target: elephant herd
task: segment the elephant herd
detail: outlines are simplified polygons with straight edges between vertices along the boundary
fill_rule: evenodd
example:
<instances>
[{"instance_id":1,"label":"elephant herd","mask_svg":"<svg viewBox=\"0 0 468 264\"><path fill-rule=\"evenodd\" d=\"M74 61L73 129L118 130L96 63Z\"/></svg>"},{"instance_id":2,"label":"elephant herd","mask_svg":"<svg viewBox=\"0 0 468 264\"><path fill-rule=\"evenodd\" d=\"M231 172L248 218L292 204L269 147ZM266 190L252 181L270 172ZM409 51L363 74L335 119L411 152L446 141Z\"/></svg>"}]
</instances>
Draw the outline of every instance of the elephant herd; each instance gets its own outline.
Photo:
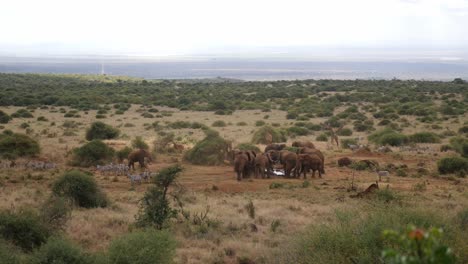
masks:
<instances>
[{"instance_id":1,"label":"elephant herd","mask_svg":"<svg viewBox=\"0 0 468 264\"><path fill-rule=\"evenodd\" d=\"M237 180L240 181L244 178L249 178L252 172L257 179L259 175L263 178L269 178L273 173L274 167L279 166L283 168L285 177L291 177L299 178L302 173L305 180L307 172L312 171L312 177L315 177L315 172L318 171L320 179L325 172L324 169L324 156L320 150L316 149L313 143L309 141L297 141L292 143L292 146L295 151L287 150L286 144L270 144L266 146L264 153L257 153L254 151L234 151L234 170L237 175Z\"/></svg>"}]
</instances>

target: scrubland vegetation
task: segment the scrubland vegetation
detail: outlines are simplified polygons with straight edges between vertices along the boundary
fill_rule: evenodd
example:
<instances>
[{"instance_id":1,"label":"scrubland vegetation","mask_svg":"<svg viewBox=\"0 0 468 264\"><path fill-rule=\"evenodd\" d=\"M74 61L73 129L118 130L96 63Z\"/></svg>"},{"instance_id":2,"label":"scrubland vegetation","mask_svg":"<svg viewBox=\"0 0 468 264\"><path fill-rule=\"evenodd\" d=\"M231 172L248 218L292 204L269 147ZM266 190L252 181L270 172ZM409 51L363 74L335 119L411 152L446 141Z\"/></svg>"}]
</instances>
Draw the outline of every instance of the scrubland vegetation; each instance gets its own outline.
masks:
<instances>
[{"instance_id":1,"label":"scrubland vegetation","mask_svg":"<svg viewBox=\"0 0 468 264\"><path fill-rule=\"evenodd\" d=\"M459 81L445 82L386 80L315 80L260 82L181 82L174 80L145 80L108 76L41 75L0 74L0 262L8 263L405 263L401 259L412 259L417 263L467 263L468 211L468 83ZM270 143L287 143L287 150L296 151L290 143L297 140L309 140L324 153L326 174L321 178L301 180L274 176L270 179L251 178L237 183L232 164L232 149L260 152ZM151 171L152 178L140 184L129 180L126 175L97 170L98 166L126 163L130 152L140 149L148 150L154 161L130 173ZM361 199L351 198L378 180L377 171L383 170L390 174L381 178L378 191ZM336 163L342 158L349 158L349 164L342 166ZM49 168L36 166L42 162L58 164ZM424 246L424 254L416 253L414 245ZM336 137L340 146L330 141Z\"/></svg>"}]
</instances>

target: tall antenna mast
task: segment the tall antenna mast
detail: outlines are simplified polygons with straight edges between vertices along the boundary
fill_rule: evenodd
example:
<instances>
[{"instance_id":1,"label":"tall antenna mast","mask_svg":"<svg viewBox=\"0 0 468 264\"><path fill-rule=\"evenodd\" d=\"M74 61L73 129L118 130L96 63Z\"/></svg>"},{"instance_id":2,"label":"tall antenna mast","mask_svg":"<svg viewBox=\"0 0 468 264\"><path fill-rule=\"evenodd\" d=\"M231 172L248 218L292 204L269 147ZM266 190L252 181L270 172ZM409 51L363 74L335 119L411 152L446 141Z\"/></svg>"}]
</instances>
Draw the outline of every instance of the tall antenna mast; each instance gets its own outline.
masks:
<instances>
[{"instance_id":1,"label":"tall antenna mast","mask_svg":"<svg viewBox=\"0 0 468 264\"><path fill-rule=\"evenodd\" d=\"M104 64L105 63L101 63L101 75L105 75Z\"/></svg>"}]
</instances>

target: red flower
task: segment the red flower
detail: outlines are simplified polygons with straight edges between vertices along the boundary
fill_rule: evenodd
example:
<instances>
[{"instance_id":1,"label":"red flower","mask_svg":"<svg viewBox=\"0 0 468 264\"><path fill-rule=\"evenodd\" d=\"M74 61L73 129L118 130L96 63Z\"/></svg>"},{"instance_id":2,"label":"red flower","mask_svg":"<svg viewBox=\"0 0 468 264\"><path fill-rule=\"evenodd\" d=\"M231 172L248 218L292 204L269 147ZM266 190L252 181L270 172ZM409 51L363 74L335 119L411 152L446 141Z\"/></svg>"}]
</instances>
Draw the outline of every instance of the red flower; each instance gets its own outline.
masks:
<instances>
[{"instance_id":1,"label":"red flower","mask_svg":"<svg viewBox=\"0 0 468 264\"><path fill-rule=\"evenodd\" d=\"M424 235L424 230L420 229L416 229L414 230L413 230L409 233L409 237L412 239L419 240L423 239Z\"/></svg>"}]
</instances>

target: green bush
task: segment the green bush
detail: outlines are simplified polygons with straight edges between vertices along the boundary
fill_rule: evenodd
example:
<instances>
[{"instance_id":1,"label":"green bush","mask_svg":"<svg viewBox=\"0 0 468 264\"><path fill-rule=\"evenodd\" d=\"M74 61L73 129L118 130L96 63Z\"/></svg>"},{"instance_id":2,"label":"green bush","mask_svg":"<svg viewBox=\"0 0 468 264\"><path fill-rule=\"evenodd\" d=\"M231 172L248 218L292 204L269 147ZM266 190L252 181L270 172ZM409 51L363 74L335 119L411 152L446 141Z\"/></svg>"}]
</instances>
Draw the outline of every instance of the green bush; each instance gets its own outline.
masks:
<instances>
[{"instance_id":1,"label":"green bush","mask_svg":"<svg viewBox=\"0 0 468 264\"><path fill-rule=\"evenodd\" d=\"M78 206L86 208L101 207L105 207L109 204L106 196L97 184L97 183L93 177L82 172L76 170L67 172L56 180L53 184L52 188L52 192L55 196L67 198L74 202Z\"/></svg>"},{"instance_id":2,"label":"green bush","mask_svg":"<svg viewBox=\"0 0 468 264\"><path fill-rule=\"evenodd\" d=\"M92 263L91 258L84 253L81 249L69 241L56 237L52 237L36 251L34 251L31 257L31 264L52 264L50 263L59 264L83 264Z\"/></svg>"},{"instance_id":3,"label":"green bush","mask_svg":"<svg viewBox=\"0 0 468 264\"><path fill-rule=\"evenodd\" d=\"M320 141L324 142L328 141L328 136L325 134L324 133L320 134L320 135L316 137L316 141Z\"/></svg>"},{"instance_id":4,"label":"green bush","mask_svg":"<svg viewBox=\"0 0 468 264\"><path fill-rule=\"evenodd\" d=\"M344 129L338 130L337 135L342 136L351 136L353 132L351 129L347 128L342 128Z\"/></svg>"},{"instance_id":5,"label":"green bush","mask_svg":"<svg viewBox=\"0 0 468 264\"><path fill-rule=\"evenodd\" d=\"M284 142L287 140L285 135L283 131L279 130L267 125L267 126L262 127L255 132L252 139L252 143L255 144L264 144L268 143L266 139L266 137L269 133L272 137L272 143L275 143Z\"/></svg>"},{"instance_id":6,"label":"green bush","mask_svg":"<svg viewBox=\"0 0 468 264\"><path fill-rule=\"evenodd\" d=\"M176 179L182 170L182 167L176 165L162 169L153 180L154 186L149 188L140 202L140 209L136 218L136 226L145 227L151 226L161 230L167 221L176 216L177 211L171 208L167 196L168 189Z\"/></svg>"},{"instance_id":7,"label":"green bush","mask_svg":"<svg viewBox=\"0 0 468 264\"><path fill-rule=\"evenodd\" d=\"M16 212L4 211L0 212L0 237L10 242L14 245L19 247L25 251L30 251L46 242L47 238L51 235L50 229L41 221L41 217L33 211L23 210L25 211Z\"/></svg>"},{"instance_id":8,"label":"green bush","mask_svg":"<svg viewBox=\"0 0 468 264\"><path fill-rule=\"evenodd\" d=\"M9 133L8 131L4 131L0 136L0 157L7 158L14 158L28 156L34 156L40 153L40 148L39 143L35 140L26 135L17 133Z\"/></svg>"},{"instance_id":9,"label":"green bush","mask_svg":"<svg viewBox=\"0 0 468 264\"><path fill-rule=\"evenodd\" d=\"M243 121L239 122L235 125L240 126L247 126L247 123Z\"/></svg>"},{"instance_id":10,"label":"green bush","mask_svg":"<svg viewBox=\"0 0 468 264\"><path fill-rule=\"evenodd\" d=\"M137 231L125 235L111 242L108 254L109 262L113 264L152 264L150 263L166 264L173 263L173 259L175 255L175 248L176 244L175 241L167 231L160 231L152 229L147 229L145 230Z\"/></svg>"},{"instance_id":11,"label":"green bush","mask_svg":"<svg viewBox=\"0 0 468 264\"><path fill-rule=\"evenodd\" d=\"M4 112L0 110L0 124L4 124L8 123L11 119L11 117L7 114Z\"/></svg>"},{"instance_id":12,"label":"green bush","mask_svg":"<svg viewBox=\"0 0 468 264\"><path fill-rule=\"evenodd\" d=\"M226 123L225 122L221 120L216 120L218 121L213 122L212 126L215 127L225 127L226 125Z\"/></svg>"},{"instance_id":13,"label":"green bush","mask_svg":"<svg viewBox=\"0 0 468 264\"><path fill-rule=\"evenodd\" d=\"M439 136L433 133L429 132L419 132L409 136L409 141L415 143L440 143L440 139Z\"/></svg>"},{"instance_id":14,"label":"green bush","mask_svg":"<svg viewBox=\"0 0 468 264\"><path fill-rule=\"evenodd\" d=\"M379 131L372 134L368 137L369 141L373 142L376 144L382 145L399 146L406 144L409 141L407 136L394 131L390 129L386 129Z\"/></svg>"},{"instance_id":15,"label":"green bush","mask_svg":"<svg viewBox=\"0 0 468 264\"><path fill-rule=\"evenodd\" d=\"M459 137L455 137L450 139L450 144L453 150L454 150L463 156L468 158L468 138Z\"/></svg>"},{"instance_id":16,"label":"green bush","mask_svg":"<svg viewBox=\"0 0 468 264\"><path fill-rule=\"evenodd\" d=\"M256 153L260 153L260 149L255 145L250 143L242 143L238 145L237 145L236 149L244 151L255 151Z\"/></svg>"},{"instance_id":17,"label":"green bush","mask_svg":"<svg viewBox=\"0 0 468 264\"><path fill-rule=\"evenodd\" d=\"M385 230L383 233L385 239L392 244L397 245L398 249L392 248L386 248L382 253L382 257L388 263L402 264L413 263L418 263L437 264L441 263L448 264L452 264L456 263L456 259L452 250L441 242L442 234L442 228L432 228L426 231L426 230L411 226L404 232L397 232L393 230Z\"/></svg>"},{"instance_id":18,"label":"green bush","mask_svg":"<svg viewBox=\"0 0 468 264\"><path fill-rule=\"evenodd\" d=\"M349 138L347 139L341 139L340 142L342 147L346 148L350 148L349 145L357 145L358 143L356 139Z\"/></svg>"},{"instance_id":19,"label":"green bush","mask_svg":"<svg viewBox=\"0 0 468 264\"><path fill-rule=\"evenodd\" d=\"M109 161L113 158L115 153L114 149L108 146L103 142L99 140L94 140L89 142L82 146L73 150L73 156L71 161L71 165L76 166L87 167L102 164Z\"/></svg>"},{"instance_id":20,"label":"green bush","mask_svg":"<svg viewBox=\"0 0 468 264\"><path fill-rule=\"evenodd\" d=\"M441 159L440 159L437 164L439 173L444 174L455 173L459 173L459 172L463 173L467 173L468 171L468 159L460 157L446 157Z\"/></svg>"},{"instance_id":21,"label":"green bush","mask_svg":"<svg viewBox=\"0 0 468 264\"><path fill-rule=\"evenodd\" d=\"M140 149L148 150L149 149L149 145L145 142L141 136L137 136L131 143L133 148Z\"/></svg>"},{"instance_id":22,"label":"green bush","mask_svg":"<svg viewBox=\"0 0 468 264\"><path fill-rule=\"evenodd\" d=\"M20 258L13 245L11 245L7 242L2 239L0 239L0 263L11 264L19 264L23 263Z\"/></svg>"},{"instance_id":23,"label":"green bush","mask_svg":"<svg viewBox=\"0 0 468 264\"><path fill-rule=\"evenodd\" d=\"M116 155L119 161L120 162L122 162L129 157L127 156L132 152L132 148L131 148L127 146L122 149L116 152Z\"/></svg>"},{"instance_id":24,"label":"green bush","mask_svg":"<svg viewBox=\"0 0 468 264\"><path fill-rule=\"evenodd\" d=\"M458 133L463 134L468 134L468 125L464 125L463 127L459 128ZM1 112L0 114L0 124L1 122Z\"/></svg>"},{"instance_id":25,"label":"green bush","mask_svg":"<svg viewBox=\"0 0 468 264\"><path fill-rule=\"evenodd\" d=\"M72 207L68 198L53 196L51 196L42 206L40 211L40 215L43 222L53 229L58 230L63 229L66 223L71 216Z\"/></svg>"},{"instance_id":26,"label":"green bush","mask_svg":"<svg viewBox=\"0 0 468 264\"><path fill-rule=\"evenodd\" d=\"M376 204L378 205L346 211L340 210L336 211L334 220L325 224L311 225L305 233L292 241L292 245L286 251L283 246L281 252L273 256L275 263L375 263L382 263L381 252L387 248L399 248L398 244L386 240L382 235L384 230L392 229L398 232L406 230L408 226L413 225L426 229L433 227L443 227L445 232L444 242L452 248L462 264L467 262L468 252L464 249L466 244L464 238L468 233L460 230L454 223L456 219L447 216L439 211L417 208L403 207L399 205L390 205ZM361 213L366 210L366 214Z\"/></svg>"},{"instance_id":27,"label":"green bush","mask_svg":"<svg viewBox=\"0 0 468 264\"><path fill-rule=\"evenodd\" d=\"M86 139L89 141L97 139L113 139L118 137L120 133L118 129L114 128L113 127L102 122L98 122L91 123L91 127L86 131Z\"/></svg>"},{"instance_id":28,"label":"green bush","mask_svg":"<svg viewBox=\"0 0 468 264\"><path fill-rule=\"evenodd\" d=\"M194 147L185 153L184 158L192 164L203 165L218 165L223 164L225 157L228 153L229 143L221 137L220 137L218 132L211 130L204 130L206 135L204 139L196 143Z\"/></svg>"},{"instance_id":29,"label":"green bush","mask_svg":"<svg viewBox=\"0 0 468 264\"><path fill-rule=\"evenodd\" d=\"M33 116L28 110L24 109L20 109L18 110L14 113L11 116L11 117L16 118L33 118Z\"/></svg>"},{"instance_id":30,"label":"green bush","mask_svg":"<svg viewBox=\"0 0 468 264\"><path fill-rule=\"evenodd\" d=\"M265 121L261 120L259 120L255 122L255 126L260 127L265 125L266 124Z\"/></svg>"},{"instance_id":31,"label":"green bush","mask_svg":"<svg viewBox=\"0 0 468 264\"><path fill-rule=\"evenodd\" d=\"M287 128L287 131L290 136L304 136L309 134L309 133L308 129L301 127L296 126L292 126L292 127Z\"/></svg>"}]
</instances>

